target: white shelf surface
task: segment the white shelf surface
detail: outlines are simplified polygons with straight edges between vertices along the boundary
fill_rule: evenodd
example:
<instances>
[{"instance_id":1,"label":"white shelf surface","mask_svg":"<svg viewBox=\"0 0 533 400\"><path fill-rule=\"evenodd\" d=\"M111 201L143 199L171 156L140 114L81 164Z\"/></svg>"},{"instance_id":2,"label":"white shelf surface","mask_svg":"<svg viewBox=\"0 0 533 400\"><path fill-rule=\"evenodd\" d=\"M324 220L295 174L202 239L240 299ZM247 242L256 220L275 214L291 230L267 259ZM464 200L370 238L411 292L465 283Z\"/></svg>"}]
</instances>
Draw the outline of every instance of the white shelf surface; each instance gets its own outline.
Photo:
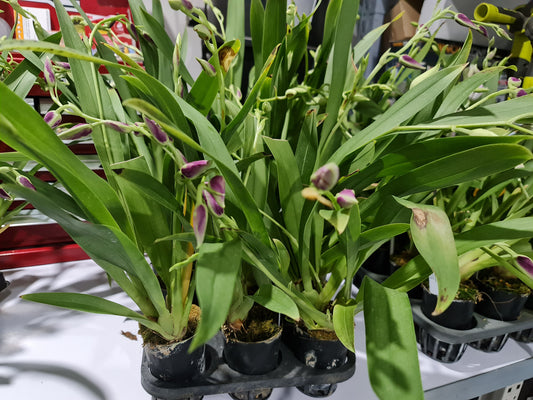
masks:
<instances>
[{"instance_id":1,"label":"white shelf surface","mask_svg":"<svg viewBox=\"0 0 533 400\"><path fill-rule=\"evenodd\" d=\"M134 308L133 304L117 287L109 287L105 273L89 260L4 271L4 275L11 284L7 290L0 293L0 399L27 400L37 399L44 400L146 400L151 398L143 389L140 382L141 342L128 339L120 332L137 333L137 323L118 317L80 313L32 303L19 299L20 294L44 291L66 291L83 292L101 296ZM491 388L489 383L475 389L479 395L509 384L524 380L519 374L533 374L532 364L524 371L517 373L517 367L533 361L533 344L524 344L510 339L500 353L485 353L469 347L459 362L448 364L439 363L420 353L419 357L424 388L433 399L467 399L459 393L454 397L456 382L487 376L499 387ZM377 399L370 387L366 366L363 319L359 314L356 318L356 373L350 380L339 384L335 393L329 399L336 400L355 398L369 400ZM276 388L271 396L272 400L298 400L311 399L293 388ZM205 400L230 399L227 395L206 396ZM438 388L449 384L444 398Z\"/></svg>"}]
</instances>

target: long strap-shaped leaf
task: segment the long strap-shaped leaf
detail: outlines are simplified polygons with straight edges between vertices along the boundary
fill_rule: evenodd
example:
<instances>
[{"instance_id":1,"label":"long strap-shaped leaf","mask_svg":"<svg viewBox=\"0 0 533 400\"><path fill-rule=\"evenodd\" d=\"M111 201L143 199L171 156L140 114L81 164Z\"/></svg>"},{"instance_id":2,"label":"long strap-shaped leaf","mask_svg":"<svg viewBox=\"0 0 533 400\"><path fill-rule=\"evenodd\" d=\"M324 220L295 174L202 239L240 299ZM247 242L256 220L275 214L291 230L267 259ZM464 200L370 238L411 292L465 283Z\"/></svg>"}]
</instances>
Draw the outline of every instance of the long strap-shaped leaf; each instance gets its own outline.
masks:
<instances>
[{"instance_id":1,"label":"long strap-shaped leaf","mask_svg":"<svg viewBox=\"0 0 533 400\"><path fill-rule=\"evenodd\" d=\"M41 116L20 98L11 92L4 84L0 82L0 139L16 150L46 167L65 187L84 211L89 219L94 222L118 227L114 214L118 215L122 214L120 202L115 193L105 181L99 177L72 153L43 120Z\"/></svg>"},{"instance_id":2,"label":"long strap-shaped leaf","mask_svg":"<svg viewBox=\"0 0 533 400\"><path fill-rule=\"evenodd\" d=\"M411 194L430 191L479 178L510 169L529 160L533 157L530 151L523 146L515 144L488 144L445 157L421 166L391 181L373 194L361 204L361 212L363 216L368 212L372 212L372 208L381 203L389 195L404 196Z\"/></svg>"},{"instance_id":3,"label":"long strap-shaped leaf","mask_svg":"<svg viewBox=\"0 0 533 400\"><path fill-rule=\"evenodd\" d=\"M337 123L339 110L343 100L343 96L351 44L356 20L358 16L359 0L343 0L337 25L333 55L332 74L332 80L330 86L330 91L326 109L327 117L322 128L320 148L321 161L323 161L331 155L338 146L342 139L342 135L332 130Z\"/></svg>"},{"instance_id":4,"label":"long strap-shaped leaf","mask_svg":"<svg viewBox=\"0 0 533 400\"><path fill-rule=\"evenodd\" d=\"M364 304L366 347L368 358L368 368L370 381L374 391L380 399L399 399L422 400L424 396L422 387L415 334L410 303L407 294L383 287L370 279L365 277L364 286Z\"/></svg>"},{"instance_id":5,"label":"long strap-shaped leaf","mask_svg":"<svg viewBox=\"0 0 533 400\"><path fill-rule=\"evenodd\" d=\"M416 113L422 109L444 90L458 77L462 70L462 67L458 66L444 69L428 77L406 93L401 97L384 113L373 123L363 130L357 133L340 147L330 158L330 161L334 162L340 165L358 150L370 142L385 134L397 126L412 118Z\"/></svg>"},{"instance_id":6,"label":"long strap-shaped leaf","mask_svg":"<svg viewBox=\"0 0 533 400\"><path fill-rule=\"evenodd\" d=\"M22 295L21 297L26 300L79 311L100 314L122 316L137 321L148 328L153 330L170 340L172 337L162 331L159 325L138 313L126 307L119 304L96 296L86 294L72 293L56 292L54 293L37 293Z\"/></svg>"},{"instance_id":7,"label":"long strap-shaped leaf","mask_svg":"<svg viewBox=\"0 0 533 400\"><path fill-rule=\"evenodd\" d=\"M168 332L172 332L172 327L164 325L169 322L169 314L157 279L143 255L132 241L116 227L101 225L80 221L61 209L46 196L46 192L33 190L14 184L5 184L6 189L28 200L40 211L60 224L65 230L95 262L105 270L108 265L120 268L131 276L136 277L142 286L137 288L123 287L142 310L146 310L146 299L136 296L130 289L134 289L137 293L144 292L157 312L162 326Z\"/></svg>"}]
</instances>

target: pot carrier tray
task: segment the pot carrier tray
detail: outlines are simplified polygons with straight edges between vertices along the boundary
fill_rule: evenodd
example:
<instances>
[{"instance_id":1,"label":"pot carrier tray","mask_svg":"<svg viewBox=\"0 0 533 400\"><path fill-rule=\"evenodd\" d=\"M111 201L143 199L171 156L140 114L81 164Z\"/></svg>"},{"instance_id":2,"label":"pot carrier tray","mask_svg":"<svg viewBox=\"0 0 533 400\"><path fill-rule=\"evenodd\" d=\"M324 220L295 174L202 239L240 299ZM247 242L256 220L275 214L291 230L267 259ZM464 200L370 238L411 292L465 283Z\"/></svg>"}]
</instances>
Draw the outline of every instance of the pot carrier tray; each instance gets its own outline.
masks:
<instances>
[{"instance_id":1,"label":"pot carrier tray","mask_svg":"<svg viewBox=\"0 0 533 400\"><path fill-rule=\"evenodd\" d=\"M413 319L415 324L417 339L423 353L432 358L442 362L451 363L459 360L468 346L487 352L496 352L501 350L510 337L523 342L533 342L533 311L525 308L516 321L501 321L485 317L477 313L473 313L476 323L475 327L465 330L459 330L447 328L433 322L422 313L419 300L412 300Z\"/></svg>"},{"instance_id":2,"label":"pot carrier tray","mask_svg":"<svg viewBox=\"0 0 533 400\"><path fill-rule=\"evenodd\" d=\"M325 397L330 395L335 391L337 383L347 380L355 373L355 354L348 352L346 364L329 370L312 368L297 360L285 343L281 343L280 358L280 365L274 370L262 375L246 375L233 370L225 363L223 355L224 339L220 333L206 344L206 372L197 379L187 382L166 382L155 377L150 373L146 359L143 354L141 369L141 382L144 389L151 395L154 400L198 400L207 395L228 393L233 399L243 400L252 399L267 399L270 395L273 388L284 387L296 387L303 392L313 397Z\"/></svg>"}]
</instances>

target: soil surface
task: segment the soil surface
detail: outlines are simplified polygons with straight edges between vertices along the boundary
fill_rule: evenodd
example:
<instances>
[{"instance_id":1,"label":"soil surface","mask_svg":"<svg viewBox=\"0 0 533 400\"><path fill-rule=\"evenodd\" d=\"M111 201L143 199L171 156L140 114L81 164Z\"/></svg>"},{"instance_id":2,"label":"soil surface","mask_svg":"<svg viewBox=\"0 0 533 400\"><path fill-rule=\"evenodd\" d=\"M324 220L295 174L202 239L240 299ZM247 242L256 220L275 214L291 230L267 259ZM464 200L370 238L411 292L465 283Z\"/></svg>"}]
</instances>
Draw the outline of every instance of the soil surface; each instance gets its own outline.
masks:
<instances>
[{"instance_id":1,"label":"soil surface","mask_svg":"<svg viewBox=\"0 0 533 400\"><path fill-rule=\"evenodd\" d=\"M479 280L489 286L495 290L502 290L507 292L521 294L525 295L531 293L531 289L521 281L517 278L503 277L501 276L491 269L487 269L479 272L477 278Z\"/></svg>"},{"instance_id":2,"label":"soil surface","mask_svg":"<svg viewBox=\"0 0 533 400\"><path fill-rule=\"evenodd\" d=\"M249 313L247 318L243 321L241 320L232 322L231 324L225 324L223 327L223 332L227 338L244 342L257 342L266 340L276 335L281 330L281 326L278 325L278 315L256 304L252 308Z\"/></svg>"}]
</instances>

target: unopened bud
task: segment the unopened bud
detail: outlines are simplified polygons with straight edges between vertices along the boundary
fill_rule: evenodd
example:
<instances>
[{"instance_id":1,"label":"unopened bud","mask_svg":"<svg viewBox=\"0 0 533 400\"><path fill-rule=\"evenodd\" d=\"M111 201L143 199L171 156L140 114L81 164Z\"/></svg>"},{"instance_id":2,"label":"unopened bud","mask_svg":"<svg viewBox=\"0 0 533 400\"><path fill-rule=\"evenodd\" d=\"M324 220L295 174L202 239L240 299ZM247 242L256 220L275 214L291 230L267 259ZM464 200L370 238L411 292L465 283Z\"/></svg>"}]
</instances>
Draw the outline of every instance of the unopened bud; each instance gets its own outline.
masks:
<instances>
[{"instance_id":1,"label":"unopened bud","mask_svg":"<svg viewBox=\"0 0 533 400\"><path fill-rule=\"evenodd\" d=\"M313 173L311 177L311 181L317 189L326 191L332 189L336 184L339 178L339 167L334 163L328 163L321 167Z\"/></svg>"}]
</instances>

